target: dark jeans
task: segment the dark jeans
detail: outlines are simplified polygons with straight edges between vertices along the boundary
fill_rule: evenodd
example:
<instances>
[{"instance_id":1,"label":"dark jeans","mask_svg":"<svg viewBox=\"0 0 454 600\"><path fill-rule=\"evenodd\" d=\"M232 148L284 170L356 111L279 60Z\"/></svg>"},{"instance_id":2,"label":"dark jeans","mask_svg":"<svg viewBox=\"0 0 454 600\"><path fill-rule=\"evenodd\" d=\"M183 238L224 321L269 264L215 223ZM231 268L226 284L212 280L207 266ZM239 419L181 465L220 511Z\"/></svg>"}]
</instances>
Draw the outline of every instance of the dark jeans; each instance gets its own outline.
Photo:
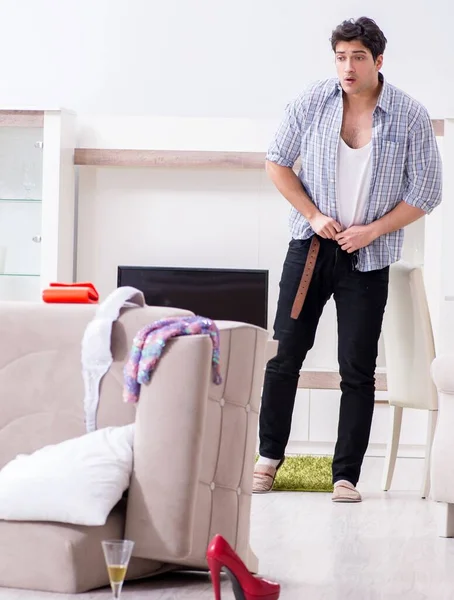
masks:
<instances>
[{"instance_id":1,"label":"dark jeans","mask_svg":"<svg viewBox=\"0 0 454 600\"><path fill-rule=\"evenodd\" d=\"M290 313L306 260L311 240L291 240L285 261L280 284L280 292L274 328L275 338L279 341L277 355L267 363L260 416L260 455L274 459L283 458L290 432L292 415L300 370L307 353L313 346L318 323L326 302L333 294L336 305L338 328L338 357L341 380L341 399L337 442L333 462L333 482L345 479L356 485L359 478L362 462L368 445L374 406L375 373L379 339L388 291L389 268L362 273L354 268L356 256L344 252L335 241L320 239L321 245L313 276L301 314L297 320L291 318Z\"/></svg>"}]
</instances>

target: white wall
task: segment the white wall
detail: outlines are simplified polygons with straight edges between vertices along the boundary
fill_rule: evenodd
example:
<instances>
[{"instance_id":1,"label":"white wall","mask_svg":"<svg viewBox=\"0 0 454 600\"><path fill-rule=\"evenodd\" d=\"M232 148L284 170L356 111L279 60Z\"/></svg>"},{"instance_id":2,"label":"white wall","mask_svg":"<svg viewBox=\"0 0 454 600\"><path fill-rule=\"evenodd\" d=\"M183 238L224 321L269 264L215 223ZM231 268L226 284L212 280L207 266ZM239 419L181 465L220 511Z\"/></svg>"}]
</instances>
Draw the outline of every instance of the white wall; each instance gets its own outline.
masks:
<instances>
[{"instance_id":1,"label":"white wall","mask_svg":"<svg viewBox=\"0 0 454 600\"><path fill-rule=\"evenodd\" d=\"M368 0L327 0L317 3L307 0L290 0L284 3L273 0L191 0L1 0L1 18L0 53L3 58L0 96L4 105L37 105L47 108L65 106L83 114L138 114L180 116L274 118L289 100L311 81L333 74L332 55L328 40L333 28L345 18L366 15L376 19L389 40L384 70L388 79L425 103L435 118L454 114L454 81L451 76L454 53L452 42L452 0L418 0L401 2L383 0L379 3Z\"/></svg>"}]
</instances>

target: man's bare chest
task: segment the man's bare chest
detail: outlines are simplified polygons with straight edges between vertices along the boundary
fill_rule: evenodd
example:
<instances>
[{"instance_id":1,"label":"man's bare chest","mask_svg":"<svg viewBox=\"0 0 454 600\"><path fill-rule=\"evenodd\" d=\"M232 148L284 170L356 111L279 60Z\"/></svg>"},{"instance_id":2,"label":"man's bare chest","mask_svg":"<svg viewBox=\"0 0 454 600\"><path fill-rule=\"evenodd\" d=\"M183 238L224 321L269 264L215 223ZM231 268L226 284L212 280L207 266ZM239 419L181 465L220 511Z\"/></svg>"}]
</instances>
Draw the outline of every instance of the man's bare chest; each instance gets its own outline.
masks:
<instances>
[{"instance_id":1,"label":"man's bare chest","mask_svg":"<svg viewBox=\"0 0 454 600\"><path fill-rule=\"evenodd\" d=\"M371 141L372 135L372 113L358 115L346 113L344 113L341 131L341 136L347 145L354 149L360 148L366 145Z\"/></svg>"}]
</instances>

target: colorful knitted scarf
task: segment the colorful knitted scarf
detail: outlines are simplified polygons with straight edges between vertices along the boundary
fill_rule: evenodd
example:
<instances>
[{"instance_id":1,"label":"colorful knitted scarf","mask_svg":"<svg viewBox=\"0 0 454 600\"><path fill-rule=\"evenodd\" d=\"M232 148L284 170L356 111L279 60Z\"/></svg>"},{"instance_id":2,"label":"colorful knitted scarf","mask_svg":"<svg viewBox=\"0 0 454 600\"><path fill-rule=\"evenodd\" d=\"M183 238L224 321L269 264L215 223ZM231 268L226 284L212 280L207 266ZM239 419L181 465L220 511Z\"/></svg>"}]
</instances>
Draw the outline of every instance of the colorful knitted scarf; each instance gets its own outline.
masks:
<instances>
[{"instance_id":1,"label":"colorful knitted scarf","mask_svg":"<svg viewBox=\"0 0 454 600\"><path fill-rule=\"evenodd\" d=\"M168 340L176 336L202 334L209 334L213 345L212 359L213 377L214 383L218 385L222 382L219 367L220 354L219 345L219 330L212 320L199 316L190 317L175 317L159 320L141 329L134 338L129 359L124 368L124 385L123 398L125 402L135 403L139 400L140 385L149 383L153 371L156 367Z\"/></svg>"}]
</instances>

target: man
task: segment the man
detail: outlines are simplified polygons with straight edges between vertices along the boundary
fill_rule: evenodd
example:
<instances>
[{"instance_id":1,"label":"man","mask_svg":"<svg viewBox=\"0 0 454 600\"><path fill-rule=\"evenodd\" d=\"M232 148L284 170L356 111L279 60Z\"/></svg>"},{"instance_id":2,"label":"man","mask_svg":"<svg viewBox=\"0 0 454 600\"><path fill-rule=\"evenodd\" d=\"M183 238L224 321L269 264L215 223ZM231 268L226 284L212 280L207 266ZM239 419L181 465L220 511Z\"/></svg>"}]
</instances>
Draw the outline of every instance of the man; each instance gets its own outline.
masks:
<instances>
[{"instance_id":1,"label":"man","mask_svg":"<svg viewBox=\"0 0 454 600\"><path fill-rule=\"evenodd\" d=\"M338 324L338 355L342 391L337 442L333 462L334 501L357 502L362 499L356 487L369 438L374 405L376 357L388 290L389 265L400 259L404 227L432 211L441 202L441 162L429 115L424 107L385 80L380 72L387 39L373 20L364 17L344 22L333 31L331 40L338 78L317 83L288 105L285 116L267 153L267 172L279 191L292 204L290 222L292 237L284 264L274 328L278 346L277 355L267 363L260 417L260 456L254 470L254 493L271 491L277 470L283 461L289 434L300 369L308 351L313 345L318 323L327 300L334 295ZM300 155L301 167L298 177L291 168Z\"/></svg>"}]
</instances>

